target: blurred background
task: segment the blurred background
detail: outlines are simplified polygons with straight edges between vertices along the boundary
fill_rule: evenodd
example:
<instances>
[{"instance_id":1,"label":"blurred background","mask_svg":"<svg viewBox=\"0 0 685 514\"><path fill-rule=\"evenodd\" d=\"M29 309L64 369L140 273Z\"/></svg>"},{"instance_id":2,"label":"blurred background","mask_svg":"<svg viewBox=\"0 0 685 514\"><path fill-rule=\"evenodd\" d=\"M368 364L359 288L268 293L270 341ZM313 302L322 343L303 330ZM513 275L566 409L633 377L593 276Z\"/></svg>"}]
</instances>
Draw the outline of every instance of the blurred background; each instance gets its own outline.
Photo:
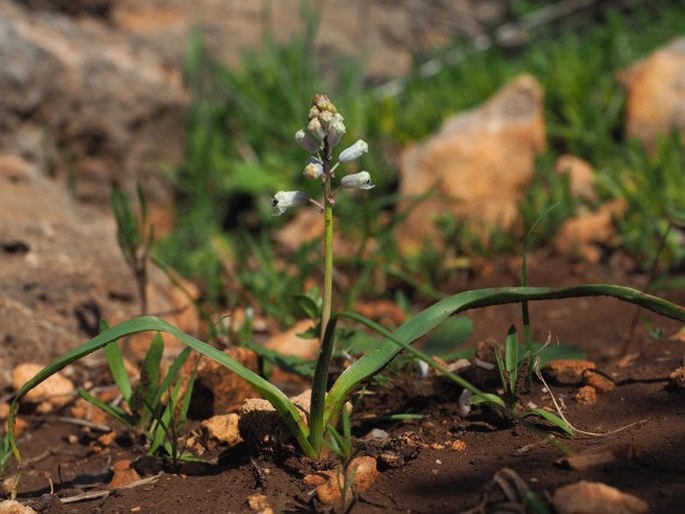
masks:
<instances>
[{"instance_id":1,"label":"blurred background","mask_svg":"<svg viewBox=\"0 0 685 514\"><path fill-rule=\"evenodd\" d=\"M135 311L134 291L116 248L116 229L110 210L111 187L120 187L136 206L135 185L141 184L154 234L153 254L184 277L189 294L214 309L231 313L248 308L284 328L300 317L289 297L295 292L313 290L321 275L320 217L309 207L274 218L269 198L278 190L304 189L314 195L319 191L300 174L307 156L292 137L304 124L313 94L326 92L346 119L347 133L341 148L363 137L371 151L346 173L368 169L378 187L364 194L340 196L337 208L338 290L345 307L372 296L406 306L457 291L495 256L521 256L525 246L568 260L619 267L630 272L657 269L673 280L683 271L685 204L683 129L685 125L685 6L682 1L594 0L527 1L511 0L283 0L273 1L203 0L19 0L0 3L0 234L3 250L2 295L14 307L5 314L15 323L23 307L40 313L36 290L66 306L50 319L73 330L86 330L98 317L123 318ZM152 312L174 311L182 302L154 275ZM537 219L534 238L524 238ZM36 342L46 334L23 334ZM62 340L57 330L47 339Z\"/></svg>"}]
</instances>

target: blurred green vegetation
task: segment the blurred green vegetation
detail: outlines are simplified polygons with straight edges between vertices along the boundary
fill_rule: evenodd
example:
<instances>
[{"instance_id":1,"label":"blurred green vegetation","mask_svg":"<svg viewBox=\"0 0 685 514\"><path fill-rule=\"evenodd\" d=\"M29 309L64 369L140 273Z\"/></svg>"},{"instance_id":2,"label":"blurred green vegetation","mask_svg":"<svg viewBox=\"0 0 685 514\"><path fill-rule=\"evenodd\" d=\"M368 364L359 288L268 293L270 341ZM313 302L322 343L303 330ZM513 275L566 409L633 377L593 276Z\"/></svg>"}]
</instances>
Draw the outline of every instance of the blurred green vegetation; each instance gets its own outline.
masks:
<instances>
[{"instance_id":1,"label":"blurred green vegetation","mask_svg":"<svg viewBox=\"0 0 685 514\"><path fill-rule=\"evenodd\" d=\"M338 229L357 236L358 252L339 262L357 277L342 288L348 303L368 293L393 295L387 284L433 297L452 271L445 269L446 258L501 252L520 253L524 231L551 203L560 203L538 226L536 244L545 244L575 208L566 179L554 172L553 163L561 153L572 153L590 162L598 172L601 201L621 196L628 201L627 217L619 223L620 244L642 262L648 262L669 219L685 211L685 157L677 138L664 138L657 154L649 155L623 135L625 92L617 78L619 71L682 32L685 22L685 9L677 2L661 2L628 11L610 10L597 15L601 18L559 36L541 34L531 45L518 49L495 48L473 55L427 79L412 74L400 94L380 99L364 81L363 70L353 61L340 61L334 75L321 76L313 48L317 27L315 16L303 11L307 26L301 35L280 46L267 34L262 51L245 53L237 70L211 60L203 51L201 35L197 34L189 51L187 69L194 100L188 125L187 159L174 178L178 194L177 229L157 245L158 254L182 273L201 283L209 300L230 306L247 300L285 324L292 320L290 294L301 292L310 277L318 278L319 247L316 243L289 254L271 240L271 230L284 225L292 214L280 218L271 216L270 196L279 189L303 189L317 194L316 184L308 183L300 176L306 155L294 142L294 132L304 124L312 95L326 91L346 118L347 132L341 148L362 136L371 148L359 166L372 172L377 188L360 203L340 195L336 221ZM439 220L440 228L455 243L445 250L428 249L417 258L403 258L393 243L392 228L404 214L395 210L398 154L401 145L428 137L450 115L483 102L508 80L522 72L532 73L544 86L549 150L538 160L535 178L521 206L523 225L521 233L492 233L492 243L487 249L456 219ZM685 248L675 231L667 244L668 265L677 266L685 257ZM515 16L533 9L546 2L512 2ZM468 48L465 42L455 42L455 47Z\"/></svg>"}]
</instances>

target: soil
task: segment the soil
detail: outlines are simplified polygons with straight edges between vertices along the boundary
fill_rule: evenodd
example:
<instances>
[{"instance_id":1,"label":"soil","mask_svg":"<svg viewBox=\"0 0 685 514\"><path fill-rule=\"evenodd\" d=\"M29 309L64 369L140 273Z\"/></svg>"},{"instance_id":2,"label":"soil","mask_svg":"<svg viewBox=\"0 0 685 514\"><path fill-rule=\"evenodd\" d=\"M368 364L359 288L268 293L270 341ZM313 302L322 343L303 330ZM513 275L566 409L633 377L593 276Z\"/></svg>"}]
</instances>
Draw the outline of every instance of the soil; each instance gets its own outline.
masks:
<instances>
[{"instance_id":1,"label":"soil","mask_svg":"<svg viewBox=\"0 0 685 514\"><path fill-rule=\"evenodd\" d=\"M611 392L598 394L595 406L576 402L577 385L553 385L553 393L566 407L565 414L576 427L593 432L607 432L627 426L624 430L602 437L581 435L571 438L535 431L476 410L464 418L458 409L459 388L439 377L418 378L412 368L392 376L382 387L377 385L353 413L355 435L363 439L374 427L387 431L389 438L383 443L368 442L360 452L379 457L380 476L370 490L359 493L352 513L406 512L419 513L460 513L488 501L492 504L477 512L494 512L500 494L491 481L503 468L513 469L545 504L558 487L582 480L602 482L646 500L652 513L680 513L685 500L685 433L683 429L685 394L668 389L668 375L684 363L685 341L670 337L650 339L643 322L638 323L629 352L640 354L635 359L621 362L637 308L608 298L586 298L531 304L531 317L537 339L551 338L581 349L617 385ZM240 445L229 450L210 446L216 458L209 463L186 465L175 473L144 457L142 445L128 439L97 449L92 441L99 435L61 420L55 415L29 417L30 427L19 440L26 462L19 497L41 512L92 513L249 512L247 497L256 493L265 494L274 512L340 512L340 506L322 507L302 477L317 466L296 455L256 455ZM531 285L557 286L593 282L613 282L645 289L647 276L538 255L530 264ZM518 306L500 306L470 312L476 328L472 344L490 337L502 341L509 325L521 319ZM502 258L458 285L462 288L512 285L517 282L516 262ZM142 477L150 477L150 482L127 489L109 490L112 462L131 458ZM608 446L617 455L613 461L581 471L560 463L562 456ZM367 422L368 417L407 412L424 415L424 419L401 422ZM538 382L522 402L533 401L539 406L552 406L550 397ZM665 318L647 316L667 336L675 335L682 326ZM685 291L657 293L679 303L685 303ZM82 501L61 504L45 494L52 492L64 500L78 499ZM101 492L108 495L86 501L81 494Z\"/></svg>"}]
</instances>

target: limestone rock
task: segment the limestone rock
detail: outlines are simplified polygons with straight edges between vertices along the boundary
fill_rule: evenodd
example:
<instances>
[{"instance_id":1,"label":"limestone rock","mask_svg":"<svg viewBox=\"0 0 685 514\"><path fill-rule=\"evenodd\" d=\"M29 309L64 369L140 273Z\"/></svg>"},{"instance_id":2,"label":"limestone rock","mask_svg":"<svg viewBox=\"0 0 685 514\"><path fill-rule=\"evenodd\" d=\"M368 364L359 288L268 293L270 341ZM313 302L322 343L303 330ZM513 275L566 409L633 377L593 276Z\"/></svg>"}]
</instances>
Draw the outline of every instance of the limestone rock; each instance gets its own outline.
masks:
<instances>
[{"instance_id":1,"label":"limestone rock","mask_svg":"<svg viewBox=\"0 0 685 514\"><path fill-rule=\"evenodd\" d=\"M377 3L364 0L328 0L323 8L311 6L318 19L319 28L315 40L316 59L326 69L337 65L341 55L363 58L369 74L377 78L401 75L410 70L413 56L418 52L428 52L437 47L451 44L455 36L465 29L472 36L485 35L485 26L490 26L504 16L503 4L495 0L452 0L448 2L424 2L406 1ZM184 0L158 0L142 2L138 0L118 0L112 10L112 19L118 27L131 33L180 65L185 55L192 30L198 28L202 31L204 43L210 50L232 66L238 65L240 53L246 48L257 49L263 46L264 31L272 31L276 41L284 42L305 30L300 0L281 0L267 3L238 0L197 0L191 3Z\"/></svg>"},{"instance_id":2,"label":"limestone rock","mask_svg":"<svg viewBox=\"0 0 685 514\"><path fill-rule=\"evenodd\" d=\"M553 243L556 251L574 258L580 258L589 262L598 263L603 255L599 245L610 243L615 233L614 228L614 220L621 217L624 213L626 205L622 198L602 204L595 212L582 208L577 215L565 221L556 236Z\"/></svg>"},{"instance_id":3,"label":"limestone rock","mask_svg":"<svg viewBox=\"0 0 685 514\"><path fill-rule=\"evenodd\" d=\"M255 393L249 383L217 362L208 358L203 357L196 371L196 378L191 405L193 417L205 418L237 411L246 399L254 397ZM253 351L243 348L232 347L224 350L227 355L250 370L258 372L258 357ZM193 369L194 363L189 359L185 369Z\"/></svg>"},{"instance_id":4,"label":"limestone rock","mask_svg":"<svg viewBox=\"0 0 685 514\"><path fill-rule=\"evenodd\" d=\"M595 369L596 366L594 362L581 360L569 359L560 359L551 361L547 364L543 370L546 374L550 376L560 384L580 384L583 379L583 373L589 369Z\"/></svg>"},{"instance_id":5,"label":"limestone rock","mask_svg":"<svg viewBox=\"0 0 685 514\"><path fill-rule=\"evenodd\" d=\"M202 421L202 425L207 431L210 437L211 437L232 446L236 445L243 440L240 436L238 425L239 417L237 413L230 413L228 414L213 416L212 418Z\"/></svg>"},{"instance_id":6,"label":"limestone rock","mask_svg":"<svg viewBox=\"0 0 685 514\"><path fill-rule=\"evenodd\" d=\"M454 116L445 121L439 132L424 143L410 147L401 155L399 195L414 197L437 187L437 195L423 202L420 207L412 210L407 219L399 228L397 235L400 246L407 251L418 250L427 239L440 245L439 235L433 224L434 217L447 214L466 219L469 225L486 240L486 230L494 225L506 230L513 228L518 219L517 208L524 189L533 176L535 156L545 148L545 129L542 87L532 76L522 75L510 82L484 105Z\"/></svg>"},{"instance_id":7,"label":"limestone rock","mask_svg":"<svg viewBox=\"0 0 685 514\"><path fill-rule=\"evenodd\" d=\"M594 190L595 182L595 172L591 164L580 158L570 154L564 154L559 157L555 164L555 170L558 175L568 175L571 193L575 198L591 200L596 200L596 195Z\"/></svg>"},{"instance_id":8,"label":"limestone rock","mask_svg":"<svg viewBox=\"0 0 685 514\"><path fill-rule=\"evenodd\" d=\"M113 475L108 487L110 489L117 489L125 487L141 479L140 475L138 473L131 465L131 461L127 459L122 459L114 463L112 467L113 469Z\"/></svg>"},{"instance_id":9,"label":"limestone rock","mask_svg":"<svg viewBox=\"0 0 685 514\"><path fill-rule=\"evenodd\" d=\"M295 447L296 443L287 427L271 404L267 400L259 398L251 398L244 402L240 412L239 427L241 436L247 445L259 451L281 451L287 448ZM299 395L290 398L298 409L301 419L306 422L310 408L311 396L311 390L307 390Z\"/></svg>"},{"instance_id":10,"label":"limestone rock","mask_svg":"<svg viewBox=\"0 0 685 514\"><path fill-rule=\"evenodd\" d=\"M74 384L60 373L56 373L28 392L24 397L25 400L34 403L40 403L46 401L53 407L59 408L68 403L72 398L75 392ZM12 384L15 391L17 390L44 368L44 365L33 363L22 363L14 368L12 372Z\"/></svg>"},{"instance_id":11,"label":"limestone rock","mask_svg":"<svg viewBox=\"0 0 685 514\"><path fill-rule=\"evenodd\" d=\"M0 155L0 284L0 338L4 351L3 358L5 366L12 367L21 362L33 360L38 354L45 363L60 356L97 333L99 320L103 318L112 325L138 315L140 309L133 277L118 249L115 223L111 218L93 207L77 203L64 188L44 175L34 166L19 157ZM186 332L196 333L200 325L199 318L192 304L159 269L149 266L149 313L159 315Z\"/></svg>"},{"instance_id":12,"label":"limestone rock","mask_svg":"<svg viewBox=\"0 0 685 514\"><path fill-rule=\"evenodd\" d=\"M654 52L649 56L631 66L621 74L622 81L627 89L626 118L626 132L629 137L638 139L644 143L647 149L654 150L659 136L666 135L675 129L685 136L685 65L685 37L678 37L662 48Z\"/></svg>"},{"instance_id":13,"label":"limestone rock","mask_svg":"<svg viewBox=\"0 0 685 514\"><path fill-rule=\"evenodd\" d=\"M182 74L149 49L94 18L69 16L57 10L30 10L18 2L0 2L0 59L4 64L0 71L0 117L3 121L0 137L0 152L17 152L47 173L69 180L77 197L106 206L113 182L130 189L140 180L150 197L152 207L171 201L171 189L160 173L160 164L176 165L180 162L184 145L185 113L189 100L182 84Z\"/></svg>"},{"instance_id":14,"label":"limestone rock","mask_svg":"<svg viewBox=\"0 0 685 514\"><path fill-rule=\"evenodd\" d=\"M635 496L621 492L617 489L602 483L580 481L580 482L559 488L554 492L553 503L558 514L637 514L648 513L649 507L645 502Z\"/></svg>"},{"instance_id":15,"label":"limestone rock","mask_svg":"<svg viewBox=\"0 0 685 514\"><path fill-rule=\"evenodd\" d=\"M33 508L24 505L16 501L12 500L5 500L0 503L0 514L36 514L36 512Z\"/></svg>"},{"instance_id":16,"label":"limestone rock","mask_svg":"<svg viewBox=\"0 0 685 514\"><path fill-rule=\"evenodd\" d=\"M354 476L351 486L354 491L366 491L371 487L378 477L378 473L376 459L369 456L364 456L353 459L349 466L349 473ZM330 505L342 502L342 489L345 484L345 478L341 470L323 472L324 477L324 481L316 486L316 492L318 499L325 505Z\"/></svg>"},{"instance_id":17,"label":"limestone rock","mask_svg":"<svg viewBox=\"0 0 685 514\"><path fill-rule=\"evenodd\" d=\"M317 338L311 339L306 339L297 335L309 330L313 325L312 320L299 320L293 327L286 331L272 337L263 345L268 349L276 351L280 354L299 357L303 359L314 360L318 354L319 343Z\"/></svg>"}]
</instances>

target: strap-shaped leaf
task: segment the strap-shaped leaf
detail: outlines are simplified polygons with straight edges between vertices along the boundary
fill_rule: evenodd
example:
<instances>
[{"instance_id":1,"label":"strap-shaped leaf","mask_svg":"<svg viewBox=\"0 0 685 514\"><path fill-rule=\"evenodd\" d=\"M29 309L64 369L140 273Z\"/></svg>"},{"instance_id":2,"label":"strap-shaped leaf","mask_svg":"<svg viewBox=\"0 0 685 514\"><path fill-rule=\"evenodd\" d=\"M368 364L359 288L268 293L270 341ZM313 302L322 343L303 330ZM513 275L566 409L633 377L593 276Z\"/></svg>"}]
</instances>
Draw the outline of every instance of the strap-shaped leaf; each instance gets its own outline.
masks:
<instances>
[{"instance_id":1,"label":"strap-shaped leaf","mask_svg":"<svg viewBox=\"0 0 685 514\"><path fill-rule=\"evenodd\" d=\"M463 292L444 299L422 311L399 327L393 334L396 338L406 344L412 344L419 338L429 332L453 314L477 308L526 301L551 300L593 296L607 296L638 305L661 315L685 322L685 308L662 299L625 286L593 284L562 288L518 287L510 288L493 288ZM342 373L327 395L324 423L336 418L346 398L362 381L378 372L403 349L394 342L386 340L378 348L357 361Z\"/></svg>"}]
</instances>

